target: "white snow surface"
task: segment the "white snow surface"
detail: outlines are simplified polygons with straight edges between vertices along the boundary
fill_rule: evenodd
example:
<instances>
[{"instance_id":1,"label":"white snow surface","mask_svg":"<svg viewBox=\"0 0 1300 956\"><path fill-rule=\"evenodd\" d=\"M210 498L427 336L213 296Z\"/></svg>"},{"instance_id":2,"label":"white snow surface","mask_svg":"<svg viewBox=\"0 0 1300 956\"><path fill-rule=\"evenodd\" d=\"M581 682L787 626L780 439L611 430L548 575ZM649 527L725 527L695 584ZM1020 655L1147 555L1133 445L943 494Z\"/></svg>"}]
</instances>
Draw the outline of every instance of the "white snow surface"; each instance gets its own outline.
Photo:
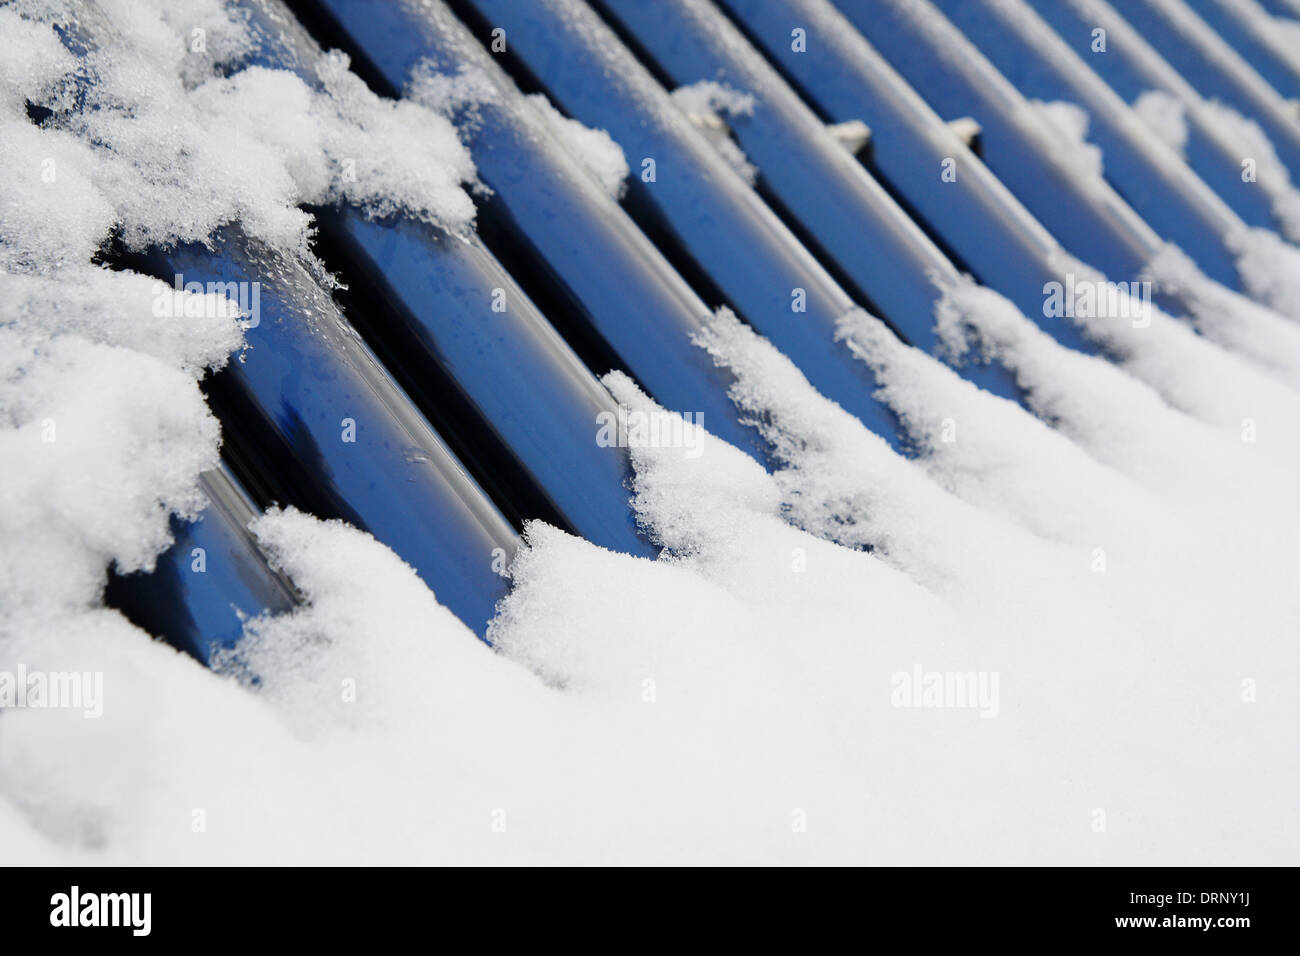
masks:
<instances>
[{"instance_id":1,"label":"white snow surface","mask_svg":"<svg viewBox=\"0 0 1300 956\"><path fill-rule=\"evenodd\" d=\"M8 863L1300 863L1296 816L1300 601L1293 583L1300 518L1300 398L1291 343L1272 321L1218 330L1241 305L1205 294L1200 331L1155 309L1150 326L1081 319L1112 360L1062 349L998 295L965 280L945 290L935 321L952 354L996 356L1026 389L1028 410L979 390L857 309L842 318L838 338L872 370L918 452L906 459L814 389L785 357L724 309L700 335L700 346L736 377L731 397L779 453L774 474L711 436L696 459L665 448L634 448L633 505L648 534L666 549L657 561L617 555L534 521L485 647L390 550L354 528L287 510L260 517L256 533L308 599L295 614L252 622L244 648L258 685L213 672L149 637L100 602L106 567L145 568L167 544L167 515L198 511L197 474L216 463L219 433L196 381L241 346L239 314L226 300L205 303L204 319L155 318L152 279L94 266L92 256L113 230L136 247L203 237L232 221L285 253L310 257L310 221L298 204L349 199L377 212L398 209L456 231L471 228L473 167L446 118L428 108L373 99L336 54L323 61L324 90L267 69L220 77L215 65L242 50L241 26L218 1L102 3L123 38L91 56L102 116L62 113L36 128L23 103L58 103L80 67L61 50L40 3L0 8L0 148L8 174L0 184L0 669L102 671L104 716L88 721L79 711L11 709L0 713L0 846ZM995 710L897 707L895 676L916 670L997 674ZM627 377L611 372L604 384L631 409L655 409ZM190 23L208 23L208 60L184 51ZM1164 281L1195 282L1171 254Z\"/></svg>"}]
</instances>

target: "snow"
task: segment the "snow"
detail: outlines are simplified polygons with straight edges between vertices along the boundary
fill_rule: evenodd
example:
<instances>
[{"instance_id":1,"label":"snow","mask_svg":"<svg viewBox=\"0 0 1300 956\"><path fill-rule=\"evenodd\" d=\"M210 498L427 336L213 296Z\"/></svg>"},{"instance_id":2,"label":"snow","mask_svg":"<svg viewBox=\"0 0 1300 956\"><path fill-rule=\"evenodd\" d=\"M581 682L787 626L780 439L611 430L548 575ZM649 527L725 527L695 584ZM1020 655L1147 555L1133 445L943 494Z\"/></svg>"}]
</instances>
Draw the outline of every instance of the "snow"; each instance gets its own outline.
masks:
<instances>
[{"instance_id":1,"label":"snow","mask_svg":"<svg viewBox=\"0 0 1300 956\"><path fill-rule=\"evenodd\" d=\"M1133 419L1124 409L1130 404L1149 405L1154 394L1159 402L1229 434L1239 435L1247 419L1275 440L1253 446L1265 456L1277 456L1282 464L1293 465L1300 454L1287 440L1292 416L1300 414L1300 393L1262 374L1258 366L1215 345L1185 323L1150 305L1149 324L1137 329L1128 319L1078 316L1080 327L1111 357L1111 363L1067 351L1023 317L1013 305L996 293L967 282L948 289L936 310L936 329L952 351L995 355L1016 372L1022 387L1031 390L1030 401L1055 401L1089 414L1090 429L1101 432ZM1074 273L1080 281L1103 282L1106 277L1062 253L1058 273ZM1061 410L1054 405L1041 407L1041 418L1054 423ZM1049 365L1047 355L1062 359ZM1103 396L1121 395L1119 402Z\"/></svg>"},{"instance_id":2,"label":"snow","mask_svg":"<svg viewBox=\"0 0 1300 956\"><path fill-rule=\"evenodd\" d=\"M106 569L145 570L170 542L169 515L194 516L204 507L198 476L218 463L219 429L198 388L198 379L241 347L244 315L224 296L178 292L147 276L97 267L93 259L112 234L132 248L200 240L228 222L286 254L309 258L310 219L297 205L346 197L377 216L397 209L457 231L469 228L474 207L460 185L474 175L466 152L446 120L414 104L384 104L364 89L337 54L321 60L322 90L312 90L286 73L252 70L224 79L221 68L249 51L247 27L218 2L186 4L103 2L104 15L86 13L97 47L80 61L59 42L53 26L77 28L62 4L25 3L0 9L7 49L0 65L0 158L9 172L0 183L0 454L6 477L0 499L0 671L104 671L108 719L101 730L72 728L58 711L6 711L1 742L6 820L26 819L3 843L52 852L42 835L88 848L102 846L107 822L137 809L114 805L113 795L148 785L159 774L104 765L94 754L131 751L131 721L152 721L160 684L200 695L213 679L100 605ZM35 778L25 763L24 728L56 736L67 757ZM54 111L38 128L27 117L28 100ZM187 46L194 29L205 30L206 52L200 56ZM103 785L112 778L105 793L79 793L82 784Z\"/></svg>"},{"instance_id":3,"label":"snow","mask_svg":"<svg viewBox=\"0 0 1300 956\"><path fill-rule=\"evenodd\" d=\"M1290 319L1300 322L1300 250L1273 232L1262 228L1252 228L1239 233L1232 238L1238 254L1236 266L1243 283L1251 297Z\"/></svg>"},{"instance_id":4,"label":"snow","mask_svg":"<svg viewBox=\"0 0 1300 956\"><path fill-rule=\"evenodd\" d=\"M534 521L486 648L391 551L358 530L285 509L259 518L255 533L306 598L293 614L251 622L240 651L215 673L149 637L99 602L107 566L146 567L167 543L167 515L200 509L197 475L216 464L219 434L196 383L241 346L240 314L216 295L184 319L154 312L157 282L91 262L114 229L136 246L199 238L232 221L286 255L310 256L310 221L297 204L346 199L377 213L396 208L456 232L472 227L473 165L435 101L376 102L336 55L321 60L322 90L270 69L220 76L182 46L189 23L207 23L212 58L234 60L245 47L239 21L216 2L176 3L104 3L126 37L95 54L97 117L61 112L39 129L25 118L24 101L53 102L77 69L41 25L0 8L0 27L18 54L0 58L0 149L12 174L0 187L0 667L103 673L104 713L13 709L0 716L0 839L7 863L1294 863L1299 602L1293 584L1300 462L1293 326L1205 281L1170 248L1151 270L1194 302L1195 327L1152 308L1149 324L1078 317L1110 359L1064 350L1004 299L966 279L941 288L935 326L953 355L1004 361L1025 391L1028 410L982 391L855 309L839 322L839 340L873 371L916 452L907 459L813 389L789 360L722 308L698 341L735 378L730 395L778 454L775 473L707 434L695 454L633 446L633 506L645 532L666 550L655 562L612 553ZM996 710L896 707L897 677L918 671L996 677ZM666 415L619 372L603 383L630 411ZM424 91L464 105L483 93L469 76ZM1059 268L1094 282L1104 278L1062 255ZM41 161L53 157L58 187L42 192Z\"/></svg>"},{"instance_id":5,"label":"snow","mask_svg":"<svg viewBox=\"0 0 1300 956\"><path fill-rule=\"evenodd\" d=\"M1177 294L1187 307L1194 325L1203 335L1230 350L1249 358L1284 383L1300 382L1300 327L1277 313L1207 278L1184 252L1168 242L1148 264L1144 274L1152 281L1155 290Z\"/></svg>"},{"instance_id":6,"label":"snow","mask_svg":"<svg viewBox=\"0 0 1300 956\"><path fill-rule=\"evenodd\" d=\"M413 70L406 92L407 97L452 120L470 124L473 129L480 120L479 110L483 106L500 104L503 99L497 87L497 82L486 69L465 63L457 73L439 72L431 62L423 61Z\"/></svg>"},{"instance_id":7,"label":"snow","mask_svg":"<svg viewBox=\"0 0 1300 956\"><path fill-rule=\"evenodd\" d=\"M753 113L755 102L753 96L722 83L704 80L678 87L672 91L671 98L702 132L720 155L752 186L757 180L758 171L731 136L726 123L727 117L742 117Z\"/></svg>"},{"instance_id":8,"label":"snow","mask_svg":"<svg viewBox=\"0 0 1300 956\"><path fill-rule=\"evenodd\" d=\"M51 627L40 618L94 603L110 560L126 571L148 566L168 541L167 514L194 515L201 506L196 476L217 462L218 429L196 386L205 369L220 367L241 343L240 312L221 296L187 309L190 296L141 275L98 268L91 260L113 233L135 249L206 239L219 227L236 221L249 236L308 259L309 218L298 205L347 198L377 216L399 210L456 231L470 228L474 206L461 186L475 175L467 153L447 120L414 103L384 103L368 92L336 53L317 63L323 89L311 90L288 72L252 69L222 78L216 67L248 52L247 28L220 3L204 0L179 13L173 5L106 2L96 48L80 62L59 44L52 25L64 23L58 7L26 18L9 8L0 10L0 26L21 41L0 74L0 152L11 174L0 181L0 318L5 341L0 408L6 461L24 464L8 468L3 510L5 610L29 626ZM196 23L206 29L207 55L199 58L185 45ZM39 128L26 117L28 99L54 110ZM154 308L161 295L173 301L171 311ZM355 177L342 175L345 161L354 157Z\"/></svg>"},{"instance_id":9,"label":"snow","mask_svg":"<svg viewBox=\"0 0 1300 956\"><path fill-rule=\"evenodd\" d=\"M227 131L269 147L290 175L295 192L289 199L296 204L328 204L345 200L380 218L399 212L460 233L471 228L475 209L463 185L475 181L473 162L448 120L409 100L387 101L375 96L348 68L347 58L336 51L323 55L314 67L323 89L313 91L287 71L250 68L227 80L209 81L190 97Z\"/></svg>"},{"instance_id":10,"label":"snow","mask_svg":"<svg viewBox=\"0 0 1300 956\"><path fill-rule=\"evenodd\" d=\"M1103 166L1101 148L1087 141L1087 132L1090 122L1088 111L1077 104L1065 101L1043 101L1030 99L1028 103L1041 126L1050 132L1055 155L1075 174L1086 182L1102 175Z\"/></svg>"},{"instance_id":11,"label":"snow","mask_svg":"<svg viewBox=\"0 0 1300 956\"><path fill-rule=\"evenodd\" d=\"M120 646L109 686L146 707L115 707L88 733L138 744L112 757L66 728L26 725L0 738L5 767L25 770L13 799L73 858L88 828L108 858L221 862L243 858L362 862L871 861L1218 859L1244 843L1261 859L1290 858L1274 832L1295 760L1281 735L1253 733L1259 722L1287 726L1293 706L1277 689L1294 671L1291 646L1259 623L1287 624L1283 569L1242 559L1240 537L1195 517L1211 479L1183 476L1187 496L1165 504L1165 474L1145 488L1008 403L978 392L926 357L897 345L888 384L918 424L960 402L959 460L906 461L811 389L780 355L724 313L706 334L709 351L738 374L737 398L788 455L789 467L770 477L741 453L712 439L698 460L656 448L635 449L637 513L671 555L655 562L612 554L538 523L514 571L516 586L492 629L498 655L476 643L394 556L357 531L290 512L268 515L258 531L310 599L296 616L264 625L245 651L265 683L253 696L154 645ZM892 707L890 677L916 666L1000 674L1000 715L989 721L968 710L922 712ZM1154 405L1129 410L1173 438L1151 449L1142 435L1116 444L1147 465L1207 440L1220 455L1229 442ZM1242 667L1278 683L1256 705L1237 702ZM632 410L655 410L625 377L612 374L606 384ZM108 786L134 781L132 800L101 805ZM844 324L854 335L871 335L872 319L855 313ZM827 543L845 536L877 546L873 555ZM1108 550L1106 574L1088 569L1096 545ZM1105 836L1089 828L1096 807L1111 814ZM1290 509L1270 536L1276 545L1294 526ZM205 811L206 832L191 831L192 810ZM1236 833L1203 826L1231 815ZM1251 479L1249 458L1228 469ZM76 760L77 774L57 773L64 759ZM1017 483L993 503L1004 476Z\"/></svg>"},{"instance_id":12,"label":"snow","mask_svg":"<svg viewBox=\"0 0 1300 956\"><path fill-rule=\"evenodd\" d=\"M475 208L462 185L473 178L473 165L448 120L412 102L383 102L347 71L347 58L333 52L314 64L323 88L312 90L290 72L253 68L228 77L218 75L223 60L219 29L209 30L205 75L186 48L191 20L167 4L141 5L115 1L102 4L118 31L76 63L63 54L57 79L44 67L27 91L16 90L7 101L5 147L23 176L7 186L6 202L21 212L14 229L27 243L36 234L26 225L51 195L66 220L47 242L73 243L68 248L29 250L32 257L51 252L77 262L114 227L130 249L205 239L223 224L239 222L247 235L306 257L310 219L298 206L349 199L378 217L398 210L458 232L471 227ZM22 114L24 95L56 110L44 129L35 130ZM50 158L57 188L34 189L46 169ZM211 0L197 6L211 17L225 8ZM173 32L160 10L188 25ZM243 54L243 45L231 41L225 59Z\"/></svg>"},{"instance_id":13,"label":"snow","mask_svg":"<svg viewBox=\"0 0 1300 956\"><path fill-rule=\"evenodd\" d=\"M1300 48L1300 20L1290 16L1273 16L1267 25L1267 30L1277 36L1279 44L1284 44L1292 50ZM1295 11L1300 15L1300 10Z\"/></svg>"},{"instance_id":14,"label":"snow","mask_svg":"<svg viewBox=\"0 0 1300 956\"><path fill-rule=\"evenodd\" d=\"M1143 121L1169 147L1182 156L1188 137L1188 126L1183 104L1176 96L1163 90L1151 89L1143 92L1132 104L1132 108Z\"/></svg>"},{"instance_id":15,"label":"snow","mask_svg":"<svg viewBox=\"0 0 1300 956\"><path fill-rule=\"evenodd\" d=\"M590 128L560 112L543 93L520 96L512 81L492 63L470 61L462 64L456 73L441 72L428 60L413 68L405 95L454 123L457 129L471 140L482 124L482 109L489 105L498 110L513 111L512 124L526 129L539 126L541 136L549 136L595 179L604 193L617 202L626 192L629 167L622 149L606 130ZM520 111L517 102L530 104Z\"/></svg>"},{"instance_id":16,"label":"snow","mask_svg":"<svg viewBox=\"0 0 1300 956\"><path fill-rule=\"evenodd\" d=\"M590 171L611 198L620 199L626 190L626 178L630 170L621 148L604 129L591 129L576 120L567 117L558 111L544 94L538 93L527 97L543 117L552 134Z\"/></svg>"}]
</instances>

